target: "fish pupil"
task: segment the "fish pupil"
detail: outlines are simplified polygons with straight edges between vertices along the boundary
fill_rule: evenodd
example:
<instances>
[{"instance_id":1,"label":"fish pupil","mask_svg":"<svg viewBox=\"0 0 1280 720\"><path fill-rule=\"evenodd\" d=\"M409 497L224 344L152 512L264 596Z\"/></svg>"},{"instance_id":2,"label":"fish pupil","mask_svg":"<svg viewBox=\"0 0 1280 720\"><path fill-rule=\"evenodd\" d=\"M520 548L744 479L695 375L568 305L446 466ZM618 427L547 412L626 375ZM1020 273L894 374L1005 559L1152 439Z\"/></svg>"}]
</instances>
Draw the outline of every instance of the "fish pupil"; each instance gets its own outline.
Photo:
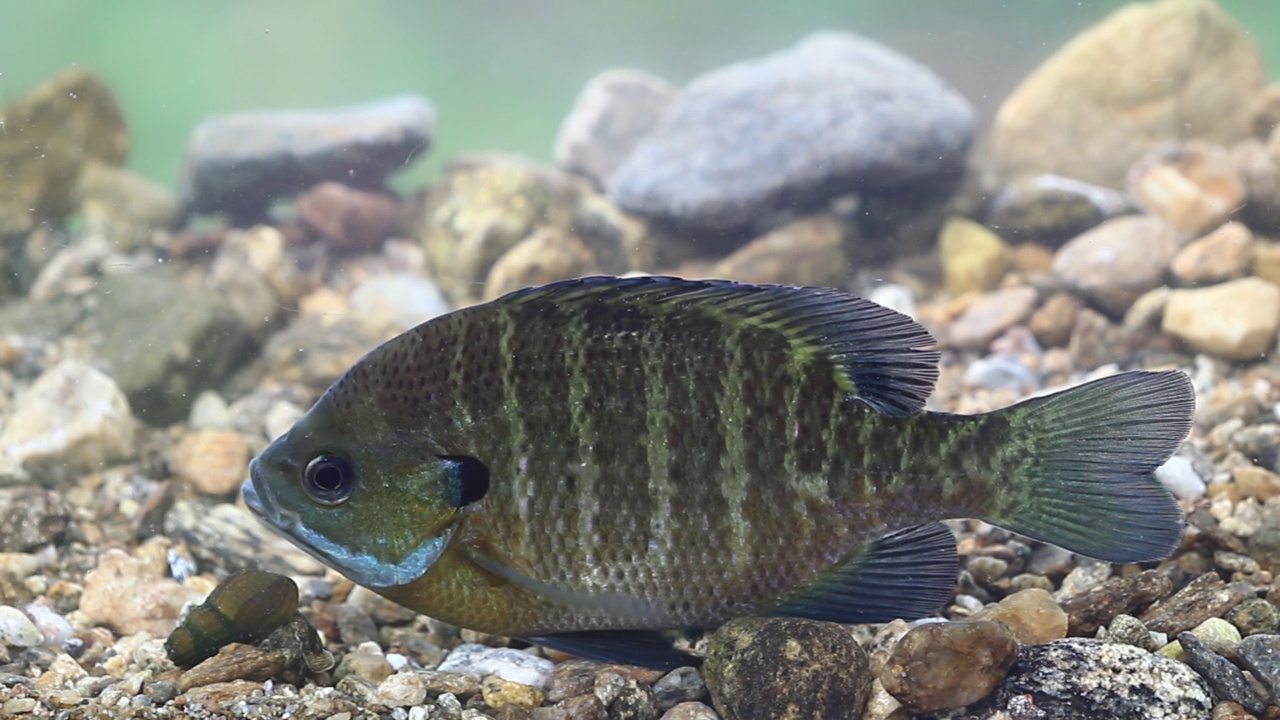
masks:
<instances>
[{"instance_id":1,"label":"fish pupil","mask_svg":"<svg viewBox=\"0 0 1280 720\"><path fill-rule=\"evenodd\" d=\"M350 497L355 481L354 472L349 462L341 456L325 454L315 457L308 464L304 472L304 487L313 500L322 504L331 505L341 503Z\"/></svg>"},{"instance_id":2,"label":"fish pupil","mask_svg":"<svg viewBox=\"0 0 1280 720\"><path fill-rule=\"evenodd\" d=\"M458 456L442 455L438 457L446 463L452 472L455 483L455 499L454 506L460 508L481 500L487 494L490 484L489 472L487 466L479 459L469 456Z\"/></svg>"}]
</instances>

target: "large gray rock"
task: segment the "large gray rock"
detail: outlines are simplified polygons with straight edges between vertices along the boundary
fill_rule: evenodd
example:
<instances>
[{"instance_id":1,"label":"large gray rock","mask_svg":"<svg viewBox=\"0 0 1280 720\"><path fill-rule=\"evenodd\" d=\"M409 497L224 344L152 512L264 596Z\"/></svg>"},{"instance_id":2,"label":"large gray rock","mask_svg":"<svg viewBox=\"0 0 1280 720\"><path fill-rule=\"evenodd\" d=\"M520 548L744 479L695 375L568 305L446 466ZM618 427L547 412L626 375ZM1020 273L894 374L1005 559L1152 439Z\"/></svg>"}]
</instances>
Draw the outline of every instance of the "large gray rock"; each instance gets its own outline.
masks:
<instances>
[{"instance_id":1,"label":"large gray rock","mask_svg":"<svg viewBox=\"0 0 1280 720\"><path fill-rule=\"evenodd\" d=\"M224 378L251 344L250 331L223 296L165 269L104 276L88 299L86 328L94 343L99 363L121 388L138 418L152 424L166 424L185 418L198 393Z\"/></svg>"},{"instance_id":2,"label":"large gray rock","mask_svg":"<svg viewBox=\"0 0 1280 720\"><path fill-rule=\"evenodd\" d=\"M993 128L993 143L997 165L1007 178L1026 173L1053 173L1114 188L1122 188L1130 165L1152 148L1169 141L1199 138L1225 144L1248 136L1253 103L1263 87L1267 75L1252 35L1210 0L1163 0L1150 3L1130 3L1072 40L1024 80L999 109Z\"/></svg>"},{"instance_id":3,"label":"large gray rock","mask_svg":"<svg viewBox=\"0 0 1280 720\"><path fill-rule=\"evenodd\" d=\"M1009 673L993 694L977 704L927 717L950 720L993 720L1012 717L1046 720L1076 720L1083 718L1114 720L1209 720L1214 703L1212 693L1204 680L1184 663L1125 644L1085 638L1068 638L1043 644L1024 646Z\"/></svg>"},{"instance_id":4,"label":"large gray rock","mask_svg":"<svg viewBox=\"0 0 1280 720\"><path fill-rule=\"evenodd\" d=\"M854 191L895 189L959 170L974 131L974 113L968 102L925 67L881 45L848 33L825 32L813 35L791 48L760 59L741 62L709 73L691 82L608 182L609 195L624 209L681 225L710 229L763 229L777 222L775 216L798 212Z\"/></svg>"},{"instance_id":5,"label":"large gray rock","mask_svg":"<svg viewBox=\"0 0 1280 720\"><path fill-rule=\"evenodd\" d=\"M350 107L310 110L281 110L239 113L209 118L195 128L190 139L181 180L180 196L187 211L199 213L223 211L241 219L252 219L264 212L274 200L291 196L312 185L331 180L358 187L381 187L387 177L427 151L436 129L436 112L428 100L417 95L406 95Z\"/></svg>"},{"instance_id":6,"label":"large gray rock","mask_svg":"<svg viewBox=\"0 0 1280 720\"><path fill-rule=\"evenodd\" d=\"M556 139L554 153L557 164L565 170L588 177L601 186L631 152L637 143L651 131L677 94L678 89L667 81L639 70L620 69L605 71L592 78L579 94L569 115L564 119Z\"/></svg>"}]
</instances>

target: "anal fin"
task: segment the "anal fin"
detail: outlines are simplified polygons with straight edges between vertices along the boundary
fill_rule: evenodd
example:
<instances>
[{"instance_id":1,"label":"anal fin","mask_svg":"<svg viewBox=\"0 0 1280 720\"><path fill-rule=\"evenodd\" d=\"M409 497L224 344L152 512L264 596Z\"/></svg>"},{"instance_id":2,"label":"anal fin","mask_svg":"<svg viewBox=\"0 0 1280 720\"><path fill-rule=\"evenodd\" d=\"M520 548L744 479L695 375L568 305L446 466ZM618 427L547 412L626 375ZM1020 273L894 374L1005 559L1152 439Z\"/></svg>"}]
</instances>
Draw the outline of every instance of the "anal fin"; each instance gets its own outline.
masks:
<instances>
[{"instance_id":1,"label":"anal fin","mask_svg":"<svg viewBox=\"0 0 1280 720\"><path fill-rule=\"evenodd\" d=\"M524 641L600 662L638 665L664 670L695 664L697 660L676 650L671 638L658 631L646 631L615 630L611 631L586 631L543 636L521 637Z\"/></svg>"},{"instance_id":2,"label":"anal fin","mask_svg":"<svg viewBox=\"0 0 1280 720\"><path fill-rule=\"evenodd\" d=\"M900 530L870 543L842 564L833 568L786 598L782 603L763 614L778 616L790 616L845 623L865 623L886 622L896 618L915 619L938 611L949 599L957 577L958 565L955 536L943 523L936 522Z\"/></svg>"}]
</instances>

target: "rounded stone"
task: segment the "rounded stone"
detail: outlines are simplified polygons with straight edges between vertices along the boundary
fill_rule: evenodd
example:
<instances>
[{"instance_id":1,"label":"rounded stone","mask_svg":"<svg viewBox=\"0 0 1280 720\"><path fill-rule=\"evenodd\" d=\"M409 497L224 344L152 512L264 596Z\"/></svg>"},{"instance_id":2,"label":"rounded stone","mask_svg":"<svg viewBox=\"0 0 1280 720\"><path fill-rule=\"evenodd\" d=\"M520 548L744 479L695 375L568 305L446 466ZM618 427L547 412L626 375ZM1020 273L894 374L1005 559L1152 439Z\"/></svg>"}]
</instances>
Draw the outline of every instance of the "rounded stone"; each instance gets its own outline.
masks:
<instances>
[{"instance_id":1,"label":"rounded stone","mask_svg":"<svg viewBox=\"0 0 1280 720\"><path fill-rule=\"evenodd\" d=\"M1012 630L1002 622L991 620L930 623L913 628L898 642L879 675L886 691L906 706L921 713L969 705L986 696L998 685L1017 658L1018 645Z\"/></svg>"},{"instance_id":2,"label":"rounded stone","mask_svg":"<svg viewBox=\"0 0 1280 720\"><path fill-rule=\"evenodd\" d=\"M1256 358L1272 349L1280 323L1280 287L1256 277L1249 277L1205 288L1173 290L1166 305L1162 325L1163 331L1180 338L1195 349L1224 359L1241 360Z\"/></svg>"},{"instance_id":3,"label":"rounded stone","mask_svg":"<svg viewBox=\"0 0 1280 720\"><path fill-rule=\"evenodd\" d=\"M868 699L872 681L867 655L846 628L837 624L803 619L746 617L736 619L721 627L711 638L704 670L705 680L714 705L724 720L744 720L769 717L857 717Z\"/></svg>"},{"instance_id":4,"label":"rounded stone","mask_svg":"<svg viewBox=\"0 0 1280 720\"><path fill-rule=\"evenodd\" d=\"M1161 285L1166 271L1176 249L1174 230L1161 219L1151 216L1125 216L1105 222L1065 244L1057 253L1053 265L1054 275L1066 286L1115 316L1121 316L1140 295Z\"/></svg>"}]
</instances>

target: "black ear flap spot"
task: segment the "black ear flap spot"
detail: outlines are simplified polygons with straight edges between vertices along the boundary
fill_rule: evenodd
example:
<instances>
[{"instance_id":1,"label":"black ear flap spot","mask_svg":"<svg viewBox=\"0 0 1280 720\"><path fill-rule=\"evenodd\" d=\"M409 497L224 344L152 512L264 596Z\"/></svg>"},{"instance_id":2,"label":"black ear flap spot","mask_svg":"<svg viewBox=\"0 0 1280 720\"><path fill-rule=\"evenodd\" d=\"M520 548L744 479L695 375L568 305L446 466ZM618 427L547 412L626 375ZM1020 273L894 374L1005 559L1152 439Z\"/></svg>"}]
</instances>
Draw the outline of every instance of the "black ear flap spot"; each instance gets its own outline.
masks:
<instances>
[{"instance_id":1,"label":"black ear flap spot","mask_svg":"<svg viewBox=\"0 0 1280 720\"><path fill-rule=\"evenodd\" d=\"M487 466L477 458L463 455L438 455L437 457L448 466L452 475L454 494L454 507L461 508L481 500L487 494L490 484L490 478Z\"/></svg>"}]
</instances>

